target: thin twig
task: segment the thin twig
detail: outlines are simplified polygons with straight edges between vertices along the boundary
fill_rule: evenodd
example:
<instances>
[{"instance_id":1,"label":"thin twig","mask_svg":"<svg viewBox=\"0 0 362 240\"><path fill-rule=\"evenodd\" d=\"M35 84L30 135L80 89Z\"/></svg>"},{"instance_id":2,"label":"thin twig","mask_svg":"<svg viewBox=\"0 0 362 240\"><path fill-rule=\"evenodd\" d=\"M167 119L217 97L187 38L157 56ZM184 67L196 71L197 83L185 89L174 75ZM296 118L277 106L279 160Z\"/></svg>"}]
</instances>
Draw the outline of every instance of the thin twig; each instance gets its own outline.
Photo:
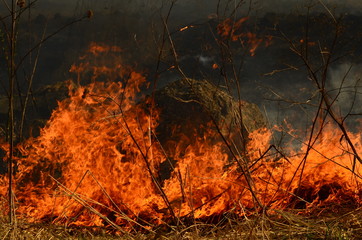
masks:
<instances>
[{"instance_id":1,"label":"thin twig","mask_svg":"<svg viewBox=\"0 0 362 240\"><path fill-rule=\"evenodd\" d=\"M92 212L102 219L106 221L111 226L118 231L119 231L124 234L129 234L108 218L95 209L91 206L84 200L81 198L74 192L70 190L56 179L53 177L49 175L65 192L66 193L76 201L84 207L91 212Z\"/></svg>"}]
</instances>

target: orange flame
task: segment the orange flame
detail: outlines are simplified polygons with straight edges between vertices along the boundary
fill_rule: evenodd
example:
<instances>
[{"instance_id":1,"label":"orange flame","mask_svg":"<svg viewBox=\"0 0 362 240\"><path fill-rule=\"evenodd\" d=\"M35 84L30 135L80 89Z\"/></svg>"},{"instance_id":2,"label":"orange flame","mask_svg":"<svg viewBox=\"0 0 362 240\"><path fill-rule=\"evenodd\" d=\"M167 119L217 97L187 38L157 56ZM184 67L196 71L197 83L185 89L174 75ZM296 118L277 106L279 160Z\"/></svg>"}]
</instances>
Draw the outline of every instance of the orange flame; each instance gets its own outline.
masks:
<instances>
[{"instance_id":1,"label":"orange flame","mask_svg":"<svg viewBox=\"0 0 362 240\"><path fill-rule=\"evenodd\" d=\"M220 23L217 27L218 34L225 40L229 39L234 42L239 41L242 45L246 45L249 49L250 56L254 56L256 50L263 41L265 42L265 46L269 46L271 44L272 36L266 36L264 40L260 38L259 39L255 33L248 32L244 32L242 28L244 23L249 19L249 17L245 17L238 20L239 21L234 21L230 18L225 19L224 21Z\"/></svg>"},{"instance_id":2,"label":"orange flame","mask_svg":"<svg viewBox=\"0 0 362 240\"><path fill-rule=\"evenodd\" d=\"M120 52L122 51L120 47L116 46L110 46L103 44L101 45L97 43L92 42L90 45L89 50L89 52L96 56L97 56L102 53L115 52Z\"/></svg>"},{"instance_id":3,"label":"orange flame","mask_svg":"<svg viewBox=\"0 0 362 240\"><path fill-rule=\"evenodd\" d=\"M174 217L192 217L200 219L218 215L228 211L241 215L245 214L245 210L254 210L260 206L271 210L292 207L311 209L322 204L347 201L360 205L362 192L359 188L361 169L338 132L330 125L305 158L306 146L303 146L298 154L290 150L289 158L269 148L272 132L267 129L259 129L249 134L249 140L243 153L231 155L223 142L216 143L211 140L216 133L211 127L201 136L197 136L193 144L184 148L181 144L175 145L173 158L175 162L170 177L163 182L159 180L159 172L160 164L168 160L153 134L158 121L158 111L146 108L145 104L137 104L137 99L142 85L146 84L145 77L111 58L108 51L104 51L111 63L106 66L97 66L88 61L79 65L88 73L83 76L80 71L75 73L80 77L88 76L90 83L85 86L70 84L69 89L70 97L61 102L42 131L39 137L28 140L18 146L19 155L17 155L18 171L16 175L17 212L31 221L53 220L54 222L78 225L101 226L113 223L129 228L139 225L150 224L159 224ZM359 152L362 152L360 134L349 134ZM1 186L6 186L7 177L1 177ZM91 55L100 57L103 53L91 51ZM0 187L1 194L6 195L6 187ZM2 142L1 147L8 152L7 145ZM98 78L108 79L102 82Z\"/></svg>"},{"instance_id":4,"label":"orange flame","mask_svg":"<svg viewBox=\"0 0 362 240\"><path fill-rule=\"evenodd\" d=\"M195 28L194 27L193 25L189 25L184 27L183 27L178 30L181 32L191 28Z\"/></svg>"}]
</instances>

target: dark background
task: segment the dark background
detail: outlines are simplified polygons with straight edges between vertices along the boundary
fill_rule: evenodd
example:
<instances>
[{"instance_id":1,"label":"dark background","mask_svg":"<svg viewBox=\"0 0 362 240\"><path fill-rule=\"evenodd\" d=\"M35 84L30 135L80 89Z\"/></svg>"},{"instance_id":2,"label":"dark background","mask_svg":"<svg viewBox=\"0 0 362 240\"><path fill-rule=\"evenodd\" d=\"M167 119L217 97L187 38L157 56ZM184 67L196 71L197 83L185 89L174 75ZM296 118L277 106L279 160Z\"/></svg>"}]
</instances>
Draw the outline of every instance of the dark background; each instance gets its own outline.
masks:
<instances>
[{"instance_id":1,"label":"dark background","mask_svg":"<svg viewBox=\"0 0 362 240\"><path fill-rule=\"evenodd\" d=\"M256 33L259 38L264 39L268 36L273 36L270 46L260 45L254 57L244 53L241 46L237 44L229 46L234 53L234 60L241 69L239 83L241 87L241 97L245 100L256 103L265 114L271 125L283 122L285 118L297 128L306 129L310 126L317 101L316 87L308 77L308 72L300 59L290 49L288 39L296 43L305 36L308 23L309 40L315 44L310 50L310 60L314 66L323 65L321 51L329 48L333 40L334 33L333 16L341 22L342 33L337 42L337 47L333 54L335 59L328 72L328 87L331 95L336 94L332 90L340 86L343 79L343 86L358 90L361 66L362 1L279 1L266 0L262 1L246 1L235 16L236 19L250 15L243 31ZM166 71L173 63L173 57L170 50L163 55L161 64L156 75L156 66L158 58L158 48L162 41L163 22L171 5L171 1L142 1L110 0L98 1L94 0L72 1L38 0L29 11L25 11L19 23L18 48L18 59L40 40L43 32L47 35L76 19L80 18L90 9L95 13L93 17L71 25L47 41L42 46L32 89L35 94L43 94L44 88L74 77L69 71L70 66L78 61L92 41L122 47L122 58L125 63L144 73L150 82L154 82L157 77L159 88L181 77L176 71ZM218 20L216 17L218 1L202 1L180 0L175 2L168 21L168 26L179 56L180 66L188 77L208 80L223 85L223 77L219 70L211 68L214 63L220 64L224 59L220 56L219 47L216 40ZM5 130L7 118L7 107L6 93L8 89L6 64L3 52L0 59L1 63L0 81L1 126ZM56 99L65 97L54 93L54 101L50 100L47 108L40 109L39 105L33 104L28 108L33 118L47 118L56 104ZM26 90L26 76L31 70L31 64L34 60L34 54L24 62L18 73L18 90L23 94ZM350 110L353 98L350 91L341 95L336 106L344 113ZM220 1L219 12L219 19L224 19L232 13L234 1ZM362 110L358 93L353 110L357 117ZM0 12L1 16L7 16L7 10L1 5ZM189 25L195 26L180 33L179 29ZM271 74L274 70L289 69ZM343 77L350 68L348 76ZM351 123L359 118L353 117Z\"/></svg>"}]
</instances>

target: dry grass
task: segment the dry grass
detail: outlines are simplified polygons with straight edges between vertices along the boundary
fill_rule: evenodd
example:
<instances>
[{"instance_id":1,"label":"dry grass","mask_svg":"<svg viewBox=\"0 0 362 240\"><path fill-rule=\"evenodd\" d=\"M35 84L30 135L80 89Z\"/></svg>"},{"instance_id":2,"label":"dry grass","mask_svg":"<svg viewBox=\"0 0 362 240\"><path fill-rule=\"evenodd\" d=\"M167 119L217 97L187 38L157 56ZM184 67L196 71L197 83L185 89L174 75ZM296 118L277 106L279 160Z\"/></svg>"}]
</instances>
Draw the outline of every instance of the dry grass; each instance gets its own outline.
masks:
<instances>
[{"instance_id":1,"label":"dry grass","mask_svg":"<svg viewBox=\"0 0 362 240\"><path fill-rule=\"evenodd\" d=\"M199 239L197 240L209 239L292 239L361 239L362 233L362 208L351 210L344 214L328 211L324 211L319 214L313 214L313 216L305 216L297 214L292 211L279 211L272 215L268 216L258 214L240 219L230 218L224 217L222 222L215 224L197 223L187 227L169 227L161 226L157 229L154 229L155 233L133 233L118 235L110 232L104 228L93 229L87 228L67 228L63 226L57 226L50 224L31 224L19 220L15 226L11 227L4 216L0 218L0 239L39 239L43 240L50 239L149 239L163 239L167 240L190 239Z\"/></svg>"}]
</instances>

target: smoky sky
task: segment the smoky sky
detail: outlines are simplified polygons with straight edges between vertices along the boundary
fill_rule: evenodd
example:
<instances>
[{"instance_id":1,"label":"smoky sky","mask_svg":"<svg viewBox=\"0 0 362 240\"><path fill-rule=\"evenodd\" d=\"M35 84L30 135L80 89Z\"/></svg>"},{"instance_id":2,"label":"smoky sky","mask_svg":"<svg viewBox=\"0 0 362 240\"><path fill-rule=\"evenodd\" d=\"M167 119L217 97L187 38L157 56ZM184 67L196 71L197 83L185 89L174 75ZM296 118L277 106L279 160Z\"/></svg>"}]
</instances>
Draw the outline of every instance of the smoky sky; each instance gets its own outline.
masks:
<instances>
[{"instance_id":1,"label":"smoky sky","mask_svg":"<svg viewBox=\"0 0 362 240\"><path fill-rule=\"evenodd\" d=\"M56 35L42 46L36 78L36 88L45 85L68 79L70 66L79 59L89 42L103 42L120 46L125 49L124 53L135 65L152 73L158 55L151 52L156 50L154 39L162 36L162 31L153 28L163 26L160 18L166 16L172 0L38 0L31 9L34 20L33 27L41 37L45 25L47 34L52 33L75 17L83 16L89 9L95 13L93 18L73 25ZM240 81L243 98L258 104L262 108L266 107L270 115L276 115L279 110L279 101L274 101L276 93L280 96L294 98L300 95L301 102L306 101L310 98L310 91L304 85L311 85L304 72L288 72L272 75L264 75L275 70L287 68L292 61L288 46L275 43L268 48L261 48L254 57L245 57ZM195 28L173 36L179 51L180 59L189 64L185 67L189 77L197 79L207 77L218 79L220 74L211 69L212 64L219 60L214 52L204 51L202 44L212 42L213 38L208 35L212 26L215 30L215 25L208 25L208 21L218 12L225 17L241 0L176 0L169 21L170 31L174 32L186 25L196 23ZM296 16L305 14L308 9L312 12L323 12L329 14L362 15L362 0L243 0L239 17L248 14L257 16L261 19L269 13L283 14ZM353 89L356 79L362 74L360 70L361 62L350 59L346 62L336 63L331 72L333 76L331 88L336 88L351 64L354 66L346 83L346 90ZM280 21L281 30L290 31L289 35L299 40L303 29L297 17L292 17ZM350 22L357 24L350 28L351 39L359 39L353 36L362 30L358 26L362 18L353 19L353 15ZM170 76L166 70L158 82L159 86L174 80L179 76ZM274 27L274 20L265 19L261 24L261 28L268 29ZM317 39L325 36L319 36L322 30L326 31L326 27L321 23L312 36ZM303 89L296 93L284 89ZM347 100L353 101L346 93L342 97ZM7 10L0 7L0 15ZM347 110L349 106L343 101L343 105ZM201 39L198 46L195 38ZM282 108L285 113L290 108ZM361 55L362 47L359 51Z\"/></svg>"},{"instance_id":2,"label":"smoky sky","mask_svg":"<svg viewBox=\"0 0 362 240\"><path fill-rule=\"evenodd\" d=\"M42 12L60 12L63 14L75 14L73 12L88 9L92 9L96 11L105 11L114 10L136 12L151 12L170 3L172 0L104 0L100 1L94 0L65 0L61 1L55 0L40 0L35 4L37 5L36 10ZM274 12L278 13L303 12L307 6L311 7L312 11L324 11L324 4L332 13L357 14L362 14L362 1L358 0L346 0L342 1L338 0L244 0L243 4L246 10L251 9L258 13ZM175 6L188 13L188 15L184 17L201 16L206 15L215 11L219 0L179 0L175 2ZM238 4L239 0L225 0L219 2L229 3L230 7Z\"/></svg>"}]
</instances>

